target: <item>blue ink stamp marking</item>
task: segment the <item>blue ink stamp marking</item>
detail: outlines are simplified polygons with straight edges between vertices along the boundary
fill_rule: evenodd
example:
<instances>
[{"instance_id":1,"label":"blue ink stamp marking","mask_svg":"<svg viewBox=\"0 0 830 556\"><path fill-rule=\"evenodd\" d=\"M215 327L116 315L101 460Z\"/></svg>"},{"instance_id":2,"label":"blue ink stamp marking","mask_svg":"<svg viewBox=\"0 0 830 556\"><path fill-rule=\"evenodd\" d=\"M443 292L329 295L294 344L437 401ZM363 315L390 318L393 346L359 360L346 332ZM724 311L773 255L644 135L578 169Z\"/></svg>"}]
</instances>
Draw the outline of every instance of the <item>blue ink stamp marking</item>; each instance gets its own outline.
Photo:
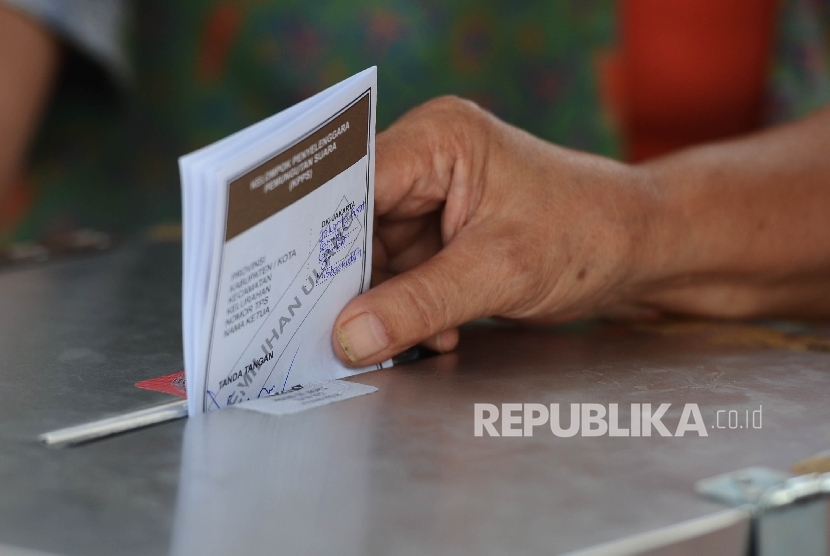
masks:
<instances>
[{"instance_id":1,"label":"blue ink stamp marking","mask_svg":"<svg viewBox=\"0 0 830 556\"><path fill-rule=\"evenodd\" d=\"M320 232L318 261L321 266L322 273L332 266L332 260L347 244L352 229L358 216L365 211L365 202L356 206L352 202L340 210L331 218L324 221Z\"/></svg>"}]
</instances>

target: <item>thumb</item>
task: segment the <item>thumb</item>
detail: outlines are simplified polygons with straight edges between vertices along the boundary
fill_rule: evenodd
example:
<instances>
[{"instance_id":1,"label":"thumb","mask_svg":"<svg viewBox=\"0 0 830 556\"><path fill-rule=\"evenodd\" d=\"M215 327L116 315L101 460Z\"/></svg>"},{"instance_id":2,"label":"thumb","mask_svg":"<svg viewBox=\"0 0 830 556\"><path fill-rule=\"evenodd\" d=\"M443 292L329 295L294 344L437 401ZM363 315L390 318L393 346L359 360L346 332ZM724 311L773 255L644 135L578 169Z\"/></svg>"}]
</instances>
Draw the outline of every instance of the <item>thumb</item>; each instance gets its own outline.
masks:
<instances>
[{"instance_id":1,"label":"thumb","mask_svg":"<svg viewBox=\"0 0 830 556\"><path fill-rule=\"evenodd\" d=\"M440 252L422 264L390 279L352 300L342 311L335 322L332 340L335 352L344 363L354 366L365 366L381 362L422 341L475 318L492 314L498 310L499 265L490 259L485 266L482 253L486 240L469 233L458 236Z\"/></svg>"}]
</instances>

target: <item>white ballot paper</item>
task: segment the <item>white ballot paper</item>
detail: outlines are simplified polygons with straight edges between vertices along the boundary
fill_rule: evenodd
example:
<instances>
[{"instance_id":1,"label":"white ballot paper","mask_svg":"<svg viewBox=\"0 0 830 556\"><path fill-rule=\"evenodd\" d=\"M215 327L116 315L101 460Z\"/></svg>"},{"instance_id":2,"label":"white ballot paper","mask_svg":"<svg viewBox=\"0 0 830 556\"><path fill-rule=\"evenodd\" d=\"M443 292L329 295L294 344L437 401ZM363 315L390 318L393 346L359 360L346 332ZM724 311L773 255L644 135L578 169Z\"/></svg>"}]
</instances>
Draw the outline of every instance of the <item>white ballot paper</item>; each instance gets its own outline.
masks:
<instances>
[{"instance_id":1,"label":"white ballot paper","mask_svg":"<svg viewBox=\"0 0 830 556\"><path fill-rule=\"evenodd\" d=\"M299 384L337 379L383 366L351 370L337 360L331 344L333 321L349 300L369 288L373 223L376 68L370 68L307 100L231 136L180 159L183 202L183 339L189 415L205 412L283 392Z\"/></svg>"},{"instance_id":2,"label":"white ballot paper","mask_svg":"<svg viewBox=\"0 0 830 556\"><path fill-rule=\"evenodd\" d=\"M285 415L297 413L305 410L356 397L376 392L376 387L343 380L332 380L326 381L314 382L296 386L282 393L267 396L246 402L238 407L245 409L273 415Z\"/></svg>"}]
</instances>

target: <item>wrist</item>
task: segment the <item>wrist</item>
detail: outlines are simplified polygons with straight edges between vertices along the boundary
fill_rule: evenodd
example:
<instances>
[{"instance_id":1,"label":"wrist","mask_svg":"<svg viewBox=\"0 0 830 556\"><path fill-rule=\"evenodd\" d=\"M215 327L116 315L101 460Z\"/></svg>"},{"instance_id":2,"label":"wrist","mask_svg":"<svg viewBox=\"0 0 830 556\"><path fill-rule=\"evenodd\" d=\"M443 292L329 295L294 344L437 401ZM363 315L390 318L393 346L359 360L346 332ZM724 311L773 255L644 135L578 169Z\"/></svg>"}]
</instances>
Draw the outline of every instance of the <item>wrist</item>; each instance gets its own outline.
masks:
<instances>
[{"instance_id":1,"label":"wrist","mask_svg":"<svg viewBox=\"0 0 830 556\"><path fill-rule=\"evenodd\" d=\"M677 254L680 250L678 230L682 230L682 215L672 210L672 189L663 185L664 176L648 165L626 165L626 196L625 227L628 240L627 262L620 287L622 301L648 305L648 300L655 287L672 279L676 272Z\"/></svg>"}]
</instances>

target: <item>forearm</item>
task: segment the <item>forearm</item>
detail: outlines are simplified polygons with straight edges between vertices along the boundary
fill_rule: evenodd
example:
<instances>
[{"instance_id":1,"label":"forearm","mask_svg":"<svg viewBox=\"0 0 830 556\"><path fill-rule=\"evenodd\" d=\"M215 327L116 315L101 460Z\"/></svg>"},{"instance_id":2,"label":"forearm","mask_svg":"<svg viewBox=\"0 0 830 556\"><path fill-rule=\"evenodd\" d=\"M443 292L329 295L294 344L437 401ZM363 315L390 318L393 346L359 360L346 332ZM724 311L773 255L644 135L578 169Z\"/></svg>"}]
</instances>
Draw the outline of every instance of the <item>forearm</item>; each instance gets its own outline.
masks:
<instances>
[{"instance_id":1,"label":"forearm","mask_svg":"<svg viewBox=\"0 0 830 556\"><path fill-rule=\"evenodd\" d=\"M9 183L21 171L25 155L33 137L50 93L59 62L60 49L58 41L48 30L33 20L0 4L0 131L0 202Z\"/></svg>"},{"instance_id":2,"label":"forearm","mask_svg":"<svg viewBox=\"0 0 830 556\"><path fill-rule=\"evenodd\" d=\"M650 187L649 239L640 248L640 274L635 278L633 294L637 301L666 310L714 316L735 317L778 315L805 316L830 316L830 108L825 108L798 122L742 139L690 149L639 167Z\"/></svg>"}]
</instances>

